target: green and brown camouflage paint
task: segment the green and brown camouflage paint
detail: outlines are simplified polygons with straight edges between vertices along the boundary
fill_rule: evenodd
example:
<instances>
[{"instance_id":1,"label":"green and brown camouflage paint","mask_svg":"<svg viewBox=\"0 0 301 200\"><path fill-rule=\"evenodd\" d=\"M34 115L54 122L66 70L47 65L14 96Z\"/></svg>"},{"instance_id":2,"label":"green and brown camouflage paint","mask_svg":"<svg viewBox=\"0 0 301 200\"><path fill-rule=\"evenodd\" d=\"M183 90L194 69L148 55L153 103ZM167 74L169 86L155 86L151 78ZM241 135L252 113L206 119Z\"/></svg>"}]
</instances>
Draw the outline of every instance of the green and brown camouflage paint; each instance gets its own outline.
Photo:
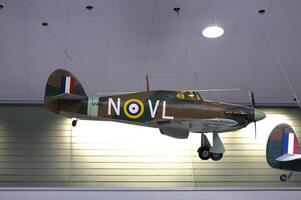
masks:
<instances>
[{"instance_id":1,"label":"green and brown camouflage paint","mask_svg":"<svg viewBox=\"0 0 301 200\"><path fill-rule=\"evenodd\" d=\"M148 91L92 98L87 96L80 82L69 72L63 69L57 69L49 77L46 87L44 103L45 107L52 112L59 114L63 114L69 117L97 120L108 120L153 127L157 127L162 124L180 123L208 119L229 119L234 120L238 123L230 128L220 130L217 132L223 132L235 130L242 128L254 121L254 109L244 106L220 102L208 101L203 100L196 91L191 93L194 98L184 98L185 92L177 91L168 91L164 90ZM69 76L75 79L75 86L74 93L66 96L60 99L61 89L60 91L62 76ZM133 100L138 106L141 101L140 110L144 107L143 112L141 116L133 115L135 117L129 117L125 105L128 100ZM118 99L120 99L119 116L113 107L118 105ZM152 118L151 112L155 110L157 101L159 101L155 114ZM109 111L111 108L111 114Z\"/></svg>"}]
</instances>

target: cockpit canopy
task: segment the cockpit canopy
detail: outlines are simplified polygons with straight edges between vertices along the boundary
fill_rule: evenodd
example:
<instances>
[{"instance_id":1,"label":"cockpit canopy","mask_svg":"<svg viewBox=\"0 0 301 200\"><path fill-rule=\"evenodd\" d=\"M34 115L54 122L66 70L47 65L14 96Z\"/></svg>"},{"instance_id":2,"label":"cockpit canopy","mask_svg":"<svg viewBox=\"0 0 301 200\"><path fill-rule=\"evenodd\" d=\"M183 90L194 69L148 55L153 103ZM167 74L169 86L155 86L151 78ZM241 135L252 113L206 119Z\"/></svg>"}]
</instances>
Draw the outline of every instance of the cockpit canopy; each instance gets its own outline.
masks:
<instances>
[{"instance_id":1,"label":"cockpit canopy","mask_svg":"<svg viewBox=\"0 0 301 200\"><path fill-rule=\"evenodd\" d=\"M177 99L181 100L185 100L198 102L202 102L203 100L199 93L196 91L177 91L176 98L177 96Z\"/></svg>"}]
</instances>

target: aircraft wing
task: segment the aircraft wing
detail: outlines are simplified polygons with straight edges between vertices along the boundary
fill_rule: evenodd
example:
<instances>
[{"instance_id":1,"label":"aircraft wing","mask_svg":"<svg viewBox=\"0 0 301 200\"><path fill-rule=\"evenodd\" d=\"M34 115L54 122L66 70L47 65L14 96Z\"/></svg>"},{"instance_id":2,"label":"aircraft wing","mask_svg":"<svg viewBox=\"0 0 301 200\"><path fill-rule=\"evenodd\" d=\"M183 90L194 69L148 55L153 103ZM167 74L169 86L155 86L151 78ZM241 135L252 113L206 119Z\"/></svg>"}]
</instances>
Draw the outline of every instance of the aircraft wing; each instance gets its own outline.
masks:
<instances>
[{"instance_id":1,"label":"aircraft wing","mask_svg":"<svg viewBox=\"0 0 301 200\"><path fill-rule=\"evenodd\" d=\"M160 125L159 128L160 132L164 135L168 135L168 136L180 139L184 139L188 138L189 134L189 130L188 127L183 124L167 124L163 125Z\"/></svg>"},{"instance_id":2,"label":"aircraft wing","mask_svg":"<svg viewBox=\"0 0 301 200\"><path fill-rule=\"evenodd\" d=\"M228 128L230 128L238 124L235 120L228 119L222 118L212 118L214 119L210 119L196 120L188 122L184 122L184 123L188 123L189 129L190 131L195 132L200 132L204 133L213 132L220 132Z\"/></svg>"},{"instance_id":3,"label":"aircraft wing","mask_svg":"<svg viewBox=\"0 0 301 200\"><path fill-rule=\"evenodd\" d=\"M301 159L301 154L285 154L275 159L278 161L283 162L296 160Z\"/></svg>"},{"instance_id":4,"label":"aircraft wing","mask_svg":"<svg viewBox=\"0 0 301 200\"><path fill-rule=\"evenodd\" d=\"M238 124L235 120L220 118L215 118L213 119L209 119L197 120L189 121L174 123L169 123L158 125L158 127L161 133L165 135L171 136L171 137L184 139L188 137L189 133L189 131L194 132L208 133L209 132L221 132L226 129L234 126Z\"/></svg>"}]
</instances>

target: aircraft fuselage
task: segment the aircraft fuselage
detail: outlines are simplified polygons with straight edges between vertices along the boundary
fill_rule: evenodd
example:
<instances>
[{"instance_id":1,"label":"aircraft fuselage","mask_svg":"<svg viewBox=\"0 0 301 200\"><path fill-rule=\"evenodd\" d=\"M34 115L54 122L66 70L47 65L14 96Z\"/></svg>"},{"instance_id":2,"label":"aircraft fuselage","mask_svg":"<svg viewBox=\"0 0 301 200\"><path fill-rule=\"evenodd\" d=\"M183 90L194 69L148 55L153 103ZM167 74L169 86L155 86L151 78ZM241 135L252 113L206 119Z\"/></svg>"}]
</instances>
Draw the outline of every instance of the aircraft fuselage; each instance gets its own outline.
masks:
<instances>
[{"instance_id":1,"label":"aircraft fuselage","mask_svg":"<svg viewBox=\"0 0 301 200\"><path fill-rule=\"evenodd\" d=\"M177 91L150 91L148 92L140 92L113 96L99 97L89 97L79 100L76 104L73 100L72 106L68 100L61 101L61 111L72 117L82 118L94 120L107 120L144 125L145 126L157 127L159 125L167 123L183 123L191 121L211 119L227 119L237 121L236 125L226 129L221 126L221 129L215 131L222 132L236 130L246 126L250 123L254 121L254 109L244 106L219 102L192 99L192 100L177 98ZM190 131L195 132L201 132L200 129L192 127Z\"/></svg>"}]
</instances>

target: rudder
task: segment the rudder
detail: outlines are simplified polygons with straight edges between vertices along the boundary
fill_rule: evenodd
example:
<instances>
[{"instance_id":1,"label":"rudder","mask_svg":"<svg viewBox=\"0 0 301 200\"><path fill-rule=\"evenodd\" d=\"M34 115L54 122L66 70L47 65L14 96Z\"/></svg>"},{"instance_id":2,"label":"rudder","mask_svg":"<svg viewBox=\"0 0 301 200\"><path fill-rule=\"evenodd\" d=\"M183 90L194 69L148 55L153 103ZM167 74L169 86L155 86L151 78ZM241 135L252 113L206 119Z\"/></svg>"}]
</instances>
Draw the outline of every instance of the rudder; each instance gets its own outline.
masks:
<instances>
[{"instance_id":1,"label":"rudder","mask_svg":"<svg viewBox=\"0 0 301 200\"><path fill-rule=\"evenodd\" d=\"M266 158L269 165L274 168L281 168L281 163L279 163L276 159L283 155L290 154L298 154L299 152L299 143L295 133L293 129L290 125L286 124L279 124L272 130L269 136L266 149Z\"/></svg>"},{"instance_id":2,"label":"rudder","mask_svg":"<svg viewBox=\"0 0 301 200\"><path fill-rule=\"evenodd\" d=\"M44 101L44 106L49 110L53 112L58 113L60 110L60 103L62 99L78 100L79 99L86 96L84 89L80 83L74 75L68 71L63 69L58 69L53 72L52 72L47 81L45 92Z\"/></svg>"}]
</instances>

